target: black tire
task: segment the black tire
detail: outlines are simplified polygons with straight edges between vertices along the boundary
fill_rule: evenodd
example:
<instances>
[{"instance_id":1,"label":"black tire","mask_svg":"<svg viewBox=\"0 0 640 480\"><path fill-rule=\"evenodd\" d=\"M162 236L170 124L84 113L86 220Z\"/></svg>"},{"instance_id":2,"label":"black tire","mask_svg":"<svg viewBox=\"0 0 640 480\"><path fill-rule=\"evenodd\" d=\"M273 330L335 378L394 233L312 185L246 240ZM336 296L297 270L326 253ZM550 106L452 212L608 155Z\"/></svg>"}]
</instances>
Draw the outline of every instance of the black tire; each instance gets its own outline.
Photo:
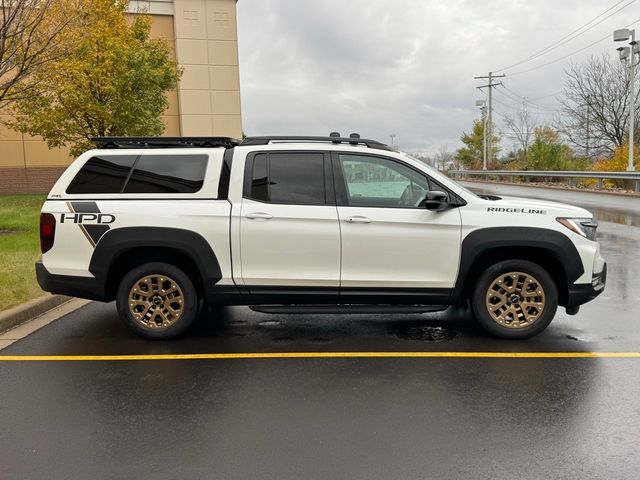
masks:
<instances>
[{"instance_id":1,"label":"black tire","mask_svg":"<svg viewBox=\"0 0 640 480\"><path fill-rule=\"evenodd\" d=\"M537 264L523 260L505 260L497 263L488 268L479 278L472 293L471 304L476 319L483 329L494 336L509 339L524 339L532 337L543 331L554 318L558 304L557 286L547 271ZM542 289L544 302L542 308L527 307L533 310L527 310L519 303L525 298L520 295L520 299L513 303L504 304L500 299L494 297L490 300L493 291L489 290L503 274L504 276L500 282L505 280L510 281L510 277L505 274L518 272L531 276L531 286L536 285L536 281ZM526 315L533 311L536 318L528 325L524 325L520 322L509 321L509 318L514 318L513 314L506 313L506 319L500 324L501 319L496 318L500 312L488 304L496 301L502 312L502 308L514 309L522 315L515 318L533 318ZM517 282L516 287L508 286L515 289L515 295L521 293L522 289L518 290L518 285L524 285ZM531 291L532 287L525 287L530 296L537 293ZM510 299L512 294L502 295ZM516 327L510 327L505 325L523 325ZM518 276L518 280L525 278L530 278ZM496 314L492 314L490 307Z\"/></svg>"},{"instance_id":2,"label":"black tire","mask_svg":"<svg viewBox=\"0 0 640 480\"><path fill-rule=\"evenodd\" d=\"M174 265L158 262L151 262L136 267L127 273L122 279L118 287L116 299L118 314L127 327L135 333L147 339L160 340L175 338L181 334L190 326L197 316L201 302L194 284L186 274ZM146 277L149 282L142 282ZM150 290L141 291L145 288L150 288ZM137 293L131 290L137 288Z\"/></svg>"}]
</instances>

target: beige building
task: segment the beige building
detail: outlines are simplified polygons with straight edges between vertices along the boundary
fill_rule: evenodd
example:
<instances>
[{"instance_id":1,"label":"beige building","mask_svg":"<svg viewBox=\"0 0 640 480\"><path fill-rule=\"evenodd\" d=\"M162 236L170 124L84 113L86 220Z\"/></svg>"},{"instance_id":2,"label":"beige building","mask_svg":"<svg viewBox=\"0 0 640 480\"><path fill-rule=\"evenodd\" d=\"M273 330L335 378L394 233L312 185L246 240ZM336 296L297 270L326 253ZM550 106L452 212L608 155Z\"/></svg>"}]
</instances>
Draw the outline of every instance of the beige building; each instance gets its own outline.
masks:
<instances>
[{"instance_id":1,"label":"beige building","mask_svg":"<svg viewBox=\"0 0 640 480\"><path fill-rule=\"evenodd\" d=\"M177 91L168 93L169 105L163 117L166 127L164 136L226 136L242 138L237 37L236 0L131 0L128 8L131 13L148 12L153 18L152 36L166 39L175 53L176 60L183 69L183 75ZM72 160L65 149L49 149L44 140L15 132L0 126L0 194L29 193L45 193Z\"/></svg>"}]
</instances>

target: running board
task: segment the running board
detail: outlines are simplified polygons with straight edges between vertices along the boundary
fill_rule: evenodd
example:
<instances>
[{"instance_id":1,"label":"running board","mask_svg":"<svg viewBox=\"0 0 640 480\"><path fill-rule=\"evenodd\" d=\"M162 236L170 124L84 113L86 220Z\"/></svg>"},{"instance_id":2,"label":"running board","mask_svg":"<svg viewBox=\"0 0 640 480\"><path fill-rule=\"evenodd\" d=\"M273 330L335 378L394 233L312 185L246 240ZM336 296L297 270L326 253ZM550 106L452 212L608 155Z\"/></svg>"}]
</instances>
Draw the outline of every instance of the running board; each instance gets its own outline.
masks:
<instances>
[{"instance_id":1,"label":"running board","mask_svg":"<svg viewBox=\"0 0 640 480\"><path fill-rule=\"evenodd\" d=\"M274 314L377 314L400 313L425 313L436 312L444 310L449 306L429 305L253 305L248 308L256 312Z\"/></svg>"}]
</instances>

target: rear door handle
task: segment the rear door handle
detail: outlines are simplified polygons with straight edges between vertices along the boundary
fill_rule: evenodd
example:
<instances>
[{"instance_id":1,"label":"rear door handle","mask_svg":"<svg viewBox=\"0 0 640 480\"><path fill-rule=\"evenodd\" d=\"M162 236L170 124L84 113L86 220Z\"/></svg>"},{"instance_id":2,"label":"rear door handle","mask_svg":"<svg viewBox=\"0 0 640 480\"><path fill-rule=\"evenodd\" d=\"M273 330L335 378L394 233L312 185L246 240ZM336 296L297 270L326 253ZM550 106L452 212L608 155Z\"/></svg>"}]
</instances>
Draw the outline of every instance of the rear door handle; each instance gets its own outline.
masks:
<instances>
[{"instance_id":1,"label":"rear door handle","mask_svg":"<svg viewBox=\"0 0 640 480\"><path fill-rule=\"evenodd\" d=\"M270 214L262 212L254 212L245 215L245 218L255 220L268 220L274 217Z\"/></svg>"},{"instance_id":2,"label":"rear door handle","mask_svg":"<svg viewBox=\"0 0 640 480\"><path fill-rule=\"evenodd\" d=\"M350 216L345 219L345 222L350 223L360 223L367 224L372 222L373 221L369 218L364 216Z\"/></svg>"}]
</instances>

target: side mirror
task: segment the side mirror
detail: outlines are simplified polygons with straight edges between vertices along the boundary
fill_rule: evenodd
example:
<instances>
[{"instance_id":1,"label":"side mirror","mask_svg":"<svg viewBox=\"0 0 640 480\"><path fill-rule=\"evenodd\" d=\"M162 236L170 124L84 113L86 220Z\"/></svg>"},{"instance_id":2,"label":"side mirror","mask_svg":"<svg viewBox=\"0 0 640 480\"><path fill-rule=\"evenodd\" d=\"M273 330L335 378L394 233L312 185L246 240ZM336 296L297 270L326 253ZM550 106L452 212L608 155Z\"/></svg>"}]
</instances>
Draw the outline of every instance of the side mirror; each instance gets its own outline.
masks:
<instances>
[{"instance_id":1,"label":"side mirror","mask_svg":"<svg viewBox=\"0 0 640 480\"><path fill-rule=\"evenodd\" d=\"M448 201L448 196L445 192L439 191L428 191L425 198L424 203L425 208L429 210L441 211L446 209L449 206Z\"/></svg>"}]
</instances>

